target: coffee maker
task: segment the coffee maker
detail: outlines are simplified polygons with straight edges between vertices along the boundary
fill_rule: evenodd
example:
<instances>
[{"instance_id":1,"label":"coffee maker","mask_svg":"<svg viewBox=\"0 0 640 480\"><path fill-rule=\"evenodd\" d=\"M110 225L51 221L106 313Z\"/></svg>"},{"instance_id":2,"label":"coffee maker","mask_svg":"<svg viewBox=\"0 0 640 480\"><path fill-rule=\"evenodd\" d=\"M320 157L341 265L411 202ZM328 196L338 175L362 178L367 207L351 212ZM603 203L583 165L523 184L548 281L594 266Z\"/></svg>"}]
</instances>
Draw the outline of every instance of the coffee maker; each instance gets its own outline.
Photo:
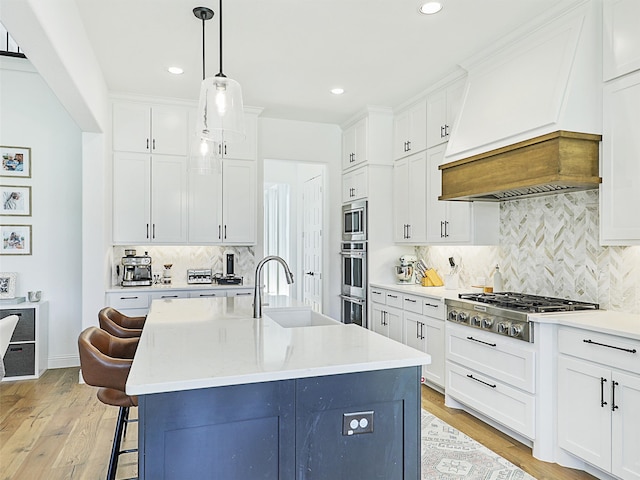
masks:
<instances>
[{"instance_id":1,"label":"coffee maker","mask_svg":"<svg viewBox=\"0 0 640 480\"><path fill-rule=\"evenodd\" d=\"M231 251L225 251L223 255L223 272L222 276L217 277L216 280L218 284L227 285L242 285L244 279L240 276L235 275L235 254Z\"/></svg>"},{"instance_id":2,"label":"coffee maker","mask_svg":"<svg viewBox=\"0 0 640 480\"><path fill-rule=\"evenodd\" d=\"M136 286L152 286L152 273L151 266L152 260L146 251L144 256L136 256L136 250L132 249L126 249L124 258L123 256L121 261L122 267L122 277L121 284L123 287Z\"/></svg>"},{"instance_id":3,"label":"coffee maker","mask_svg":"<svg viewBox=\"0 0 640 480\"><path fill-rule=\"evenodd\" d=\"M414 265L417 261L417 257L413 255L404 255L399 258L400 262L400 265L394 268L398 284L413 284L415 280L415 269Z\"/></svg>"}]
</instances>

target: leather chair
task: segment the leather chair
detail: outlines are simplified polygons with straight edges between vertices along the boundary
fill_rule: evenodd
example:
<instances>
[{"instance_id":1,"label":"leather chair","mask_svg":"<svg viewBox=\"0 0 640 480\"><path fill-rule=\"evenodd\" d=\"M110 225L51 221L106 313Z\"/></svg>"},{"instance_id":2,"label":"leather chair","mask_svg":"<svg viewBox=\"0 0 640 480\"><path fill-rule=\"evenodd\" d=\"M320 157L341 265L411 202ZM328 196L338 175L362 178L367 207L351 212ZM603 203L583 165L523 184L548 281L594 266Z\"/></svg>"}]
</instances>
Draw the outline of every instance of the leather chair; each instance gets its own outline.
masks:
<instances>
[{"instance_id":1,"label":"leather chair","mask_svg":"<svg viewBox=\"0 0 640 480\"><path fill-rule=\"evenodd\" d=\"M134 317L130 317L123 314L111 307L106 307L101 309L98 315L100 328L117 337L126 338L140 337L146 318L145 316Z\"/></svg>"},{"instance_id":2,"label":"leather chair","mask_svg":"<svg viewBox=\"0 0 640 480\"><path fill-rule=\"evenodd\" d=\"M82 375L86 383L93 386L100 387L97 394L98 399L105 404L119 407L119 413L116 425L108 471L107 480L115 480L119 454L136 452L138 449L120 450L122 439L126 431L126 425L128 421L129 409L138 405L138 400L136 396L130 396L125 393L125 387L134 355L140 338L118 338L97 327L89 327L79 334L78 345Z\"/></svg>"}]
</instances>

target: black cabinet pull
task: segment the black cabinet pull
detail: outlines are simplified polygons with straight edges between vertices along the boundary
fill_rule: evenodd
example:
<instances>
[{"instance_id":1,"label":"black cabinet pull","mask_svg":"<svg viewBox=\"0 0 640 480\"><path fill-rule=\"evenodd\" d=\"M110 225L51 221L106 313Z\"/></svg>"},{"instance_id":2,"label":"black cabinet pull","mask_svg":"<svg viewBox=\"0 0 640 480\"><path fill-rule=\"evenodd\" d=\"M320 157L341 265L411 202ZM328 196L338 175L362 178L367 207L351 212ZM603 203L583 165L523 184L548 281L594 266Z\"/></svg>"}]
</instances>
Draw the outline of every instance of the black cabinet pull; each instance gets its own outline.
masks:
<instances>
[{"instance_id":1,"label":"black cabinet pull","mask_svg":"<svg viewBox=\"0 0 640 480\"><path fill-rule=\"evenodd\" d=\"M396 299L399 297L396 295L387 294L388 297Z\"/></svg>"},{"instance_id":2,"label":"black cabinet pull","mask_svg":"<svg viewBox=\"0 0 640 480\"><path fill-rule=\"evenodd\" d=\"M153 223L152 228L152 239L155 239L156 235L155 234L155 223Z\"/></svg>"},{"instance_id":3,"label":"black cabinet pull","mask_svg":"<svg viewBox=\"0 0 640 480\"><path fill-rule=\"evenodd\" d=\"M146 149L149 150L149 138L147 138L146 141Z\"/></svg>"},{"instance_id":4,"label":"black cabinet pull","mask_svg":"<svg viewBox=\"0 0 640 480\"><path fill-rule=\"evenodd\" d=\"M446 125L445 123L444 130L445 137L449 136L449 125Z\"/></svg>"},{"instance_id":5,"label":"black cabinet pull","mask_svg":"<svg viewBox=\"0 0 640 480\"><path fill-rule=\"evenodd\" d=\"M478 382L488 386L492 388L497 388L497 385L495 384L490 384L484 381L474 377L470 374L467 374L467 377Z\"/></svg>"},{"instance_id":6,"label":"black cabinet pull","mask_svg":"<svg viewBox=\"0 0 640 480\"><path fill-rule=\"evenodd\" d=\"M608 404L607 403L604 399L604 383L608 382L606 381L608 380L604 378L602 376L600 380L601 394L601 407L603 407Z\"/></svg>"},{"instance_id":7,"label":"black cabinet pull","mask_svg":"<svg viewBox=\"0 0 640 480\"><path fill-rule=\"evenodd\" d=\"M408 302L414 303L418 302L414 299L408 298L403 299Z\"/></svg>"},{"instance_id":8,"label":"black cabinet pull","mask_svg":"<svg viewBox=\"0 0 640 480\"><path fill-rule=\"evenodd\" d=\"M443 125L441 125L441 128L440 137L443 138L445 137L445 126Z\"/></svg>"},{"instance_id":9,"label":"black cabinet pull","mask_svg":"<svg viewBox=\"0 0 640 480\"><path fill-rule=\"evenodd\" d=\"M490 346L495 347L498 345L494 343L490 343L480 340L476 339L470 336L467 337L467 339Z\"/></svg>"},{"instance_id":10,"label":"black cabinet pull","mask_svg":"<svg viewBox=\"0 0 640 480\"><path fill-rule=\"evenodd\" d=\"M224 154L226 157L227 153L227 146L225 142L224 147Z\"/></svg>"},{"instance_id":11,"label":"black cabinet pull","mask_svg":"<svg viewBox=\"0 0 640 480\"><path fill-rule=\"evenodd\" d=\"M407 151L410 151L411 149L411 141L407 141Z\"/></svg>"},{"instance_id":12,"label":"black cabinet pull","mask_svg":"<svg viewBox=\"0 0 640 480\"><path fill-rule=\"evenodd\" d=\"M449 222L448 221L444 221L444 236L445 238L449 236L448 231L448 226Z\"/></svg>"},{"instance_id":13,"label":"black cabinet pull","mask_svg":"<svg viewBox=\"0 0 640 480\"><path fill-rule=\"evenodd\" d=\"M219 239L223 238L221 236L221 225L219 225L219 230L218 228L219 232L219 236L218 234Z\"/></svg>"},{"instance_id":14,"label":"black cabinet pull","mask_svg":"<svg viewBox=\"0 0 640 480\"><path fill-rule=\"evenodd\" d=\"M444 222L442 221L440 222L441 230L441 238L444 238L445 237L444 232Z\"/></svg>"},{"instance_id":15,"label":"black cabinet pull","mask_svg":"<svg viewBox=\"0 0 640 480\"><path fill-rule=\"evenodd\" d=\"M612 405L611 410L614 411L620 407L616 405L615 398L615 387L620 384L616 381L612 381L612 394L611 392L612 398Z\"/></svg>"},{"instance_id":16,"label":"black cabinet pull","mask_svg":"<svg viewBox=\"0 0 640 480\"><path fill-rule=\"evenodd\" d=\"M149 236L149 225L147 222L146 227L146 237L148 240Z\"/></svg>"},{"instance_id":17,"label":"black cabinet pull","mask_svg":"<svg viewBox=\"0 0 640 480\"><path fill-rule=\"evenodd\" d=\"M169 298L179 298L178 295L162 295L161 297L162 299Z\"/></svg>"},{"instance_id":18,"label":"black cabinet pull","mask_svg":"<svg viewBox=\"0 0 640 480\"><path fill-rule=\"evenodd\" d=\"M224 239L227 239L227 225L224 225Z\"/></svg>"},{"instance_id":19,"label":"black cabinet pull","mask_svg":"<svg viewBox=\"0 0 640 480\"><path fill-rule=\"evenodd\" d=\"M583 339L583 342L586 343L605 347L619 350L634 354L638 351L635 349L629 349L621 347L614 346L601 343L595 342L589 339Z\"/></svg>"},{"instance_id":20,"label":"black cabinet pull","mask_svg":"<svg viewBox=\"0 0 640 480\"><path fill-rule=\"evenodd\" d=\"M120 300L134 300L139 298L138 296L122 297L121 295Z\"/></svg>"},{"instance_id":21,"label":"black cabinet pull","mask_svg":"<svg viewBox=\"0 0 640 480\"><path fill-rule=\"evenodd\" d=\"M154 150L156 149L155 140L156 139L153 139L152 144L152 149Z\"/></svg>"},{"instance_id":22,"label":"black cabinet pull","mask_svg":"<svg viewBox=\"0 0 640 480\"><path fill-rule=\"evenodd\" d=\"M433 307L434 308L438 308L438 305L436 304L424 303L425 306Z\"/></svg>"}]
</instances>

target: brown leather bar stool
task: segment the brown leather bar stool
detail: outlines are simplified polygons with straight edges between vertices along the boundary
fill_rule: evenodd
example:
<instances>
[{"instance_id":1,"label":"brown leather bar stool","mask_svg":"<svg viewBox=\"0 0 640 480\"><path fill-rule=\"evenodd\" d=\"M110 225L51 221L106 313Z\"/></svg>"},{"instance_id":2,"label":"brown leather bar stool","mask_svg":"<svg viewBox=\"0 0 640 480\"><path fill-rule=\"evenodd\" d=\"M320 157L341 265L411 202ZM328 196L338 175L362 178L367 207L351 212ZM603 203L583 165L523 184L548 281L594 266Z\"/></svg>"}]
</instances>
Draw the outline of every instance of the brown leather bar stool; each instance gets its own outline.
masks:
<instances>
[{"instance_id":1,"label":"brown leather bar stool","mask_svg":"<svg viewBox=\"0 0 640 480\"><path fill-rule=\"evenodd\" d=\"M106 307L101 309L98 315L100 328L117 337L124 338L140 337L146 318L145 316L130 317L123 314L111 307Z\"/></svg>"},{"instance_id":2,"label":"brown leather bar stool","mask_svg":"<svg viewBox=\"0 0 640 480\"><path fill-rule=\"evenodd\" d=\"M97 394L98 399L105 404L119 407L119 413L116 425L108 471L107 480L115 480L119 454L136 452L138 449L120 450L123 434L128 418L129 408L138 406L138 400L136 396L130 396L125 393L125 387L134 355L140 338L118 338L97 327L89 327L79 334L78 344L82 375L86 383L93 386L100 387Z\"/></svg>"}]
</instances>

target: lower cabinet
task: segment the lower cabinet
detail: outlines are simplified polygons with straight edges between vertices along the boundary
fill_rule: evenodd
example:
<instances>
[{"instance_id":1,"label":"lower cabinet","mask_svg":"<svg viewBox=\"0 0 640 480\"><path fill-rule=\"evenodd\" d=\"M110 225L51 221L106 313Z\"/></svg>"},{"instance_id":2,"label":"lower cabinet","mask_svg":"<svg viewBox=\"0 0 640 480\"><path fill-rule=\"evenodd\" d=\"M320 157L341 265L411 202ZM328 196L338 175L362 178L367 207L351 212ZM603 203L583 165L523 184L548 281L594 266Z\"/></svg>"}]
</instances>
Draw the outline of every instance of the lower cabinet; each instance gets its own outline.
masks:
<instances>
[{"instance_id":1,"label":"lower cabinet","mask_svg":"<svg viewBox=\"0 0 640 480\"><path fill-rule=\"evenodd\" d=\"M640 412L638 408L640 404L640 343L623 338L569 328L560 327L558 337L560 356L558 362L558 443L559 447L589 463L624 480L640 480Z\"/></svg>"},{"instance_id":2,"label":"lower cabinet","mask_svg":"<svg viewBox=\"0 0 640 480\"><path fill-rule=\"evenodd\" d=\"M226 480L244 480L256 478L278 480L372 479L417 480L420 476L420 418L419 367L394 369L182 391L139 396L139 479L222 478ZM366 414L368 419L366 426L361 420ZM360 419L356 428L350 425Z\"/></svg>"},{"instance_id":3,"label":"lower cabinet","mask_svg":"<svg viewBox=\"0 0 640 480\"><path fill-rule=\"evenodd\" d=\"M387 290L372 286L370 290L372 327L374 331L431 355L431 364L422 367L422 380L444 389L445 379L444 326L445 306L443 300L437 297L430 297Z\"/></svg>"},{"instance_id":4,"label":"lower cabinet","mask_svg":"<svg viewBox=\"0 0 640 480\"><path fill-rule=\"evenodd\" d=\"M9 308L0 306L0 319L12 315L17 315L19 319L13 332L6 352L3 358L5 370L3 381L13 380L34 379L39 377L48 367L48 302L41 302L37 304L28 303L23 306L13 305Z\"/></svg>"},{"instance_id":5,"label":"lower cabinet","mask_svg":"<svg viewBox=\"0 0 640 480\"><path fill-rule=\"evenodd\" d=\"M114 308L124 314L130 316L139 316L147 314L153 300L160 299L229 297L253 295L253 287L242 287L228 288L218 287L214 288L180 289L176 288L157 289L153 291L132 289L106 293L106 305Z\"/></svg>"}]
</instances>

